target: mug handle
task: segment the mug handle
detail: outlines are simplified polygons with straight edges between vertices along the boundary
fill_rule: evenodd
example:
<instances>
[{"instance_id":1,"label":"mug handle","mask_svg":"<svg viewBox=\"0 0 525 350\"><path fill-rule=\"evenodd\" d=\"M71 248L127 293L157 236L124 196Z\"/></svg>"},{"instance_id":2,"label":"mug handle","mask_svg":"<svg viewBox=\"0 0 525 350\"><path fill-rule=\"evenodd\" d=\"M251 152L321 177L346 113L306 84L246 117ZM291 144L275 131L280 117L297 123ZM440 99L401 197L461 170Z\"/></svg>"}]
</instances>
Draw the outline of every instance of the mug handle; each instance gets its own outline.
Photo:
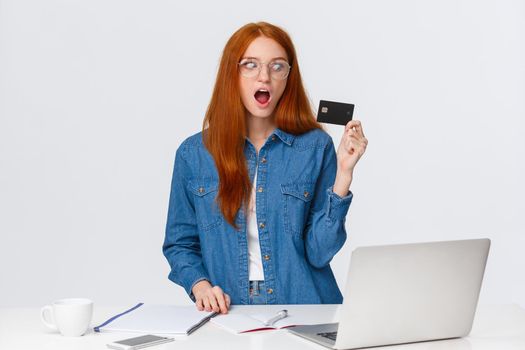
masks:
<instances>
[{"instance_id":1,"label":"mug handle","mask_svg":"<svg viewBox=\"0 0 525 350\"><path fill-rule=\"evenodd\" d=\"M52 306L48 305L45 305L41 310L41 319L44 324L44 325L53 330L58 331L58 329L56 325L47 321L45 316L45 312L48 311L49 311L49 313L52 317L54 320Z\"/></svg>"}]
</instances>

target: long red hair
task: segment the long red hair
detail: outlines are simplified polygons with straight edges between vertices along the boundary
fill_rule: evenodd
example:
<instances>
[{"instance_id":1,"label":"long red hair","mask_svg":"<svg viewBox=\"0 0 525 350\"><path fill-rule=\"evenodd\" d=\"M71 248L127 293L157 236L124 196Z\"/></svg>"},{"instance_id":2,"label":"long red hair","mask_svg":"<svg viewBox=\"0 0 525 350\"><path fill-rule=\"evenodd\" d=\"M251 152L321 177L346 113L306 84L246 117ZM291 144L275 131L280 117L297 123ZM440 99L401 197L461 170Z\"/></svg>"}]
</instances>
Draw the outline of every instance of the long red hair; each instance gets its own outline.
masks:
<instances>
[{"instance_id":1,"label":"long red hair","mask_svg":"<svg viewBox=\"0 0 525 350\"><path fill-rule=\"evenodd\" d=\"M245 25L235 32L228 41L223 52L212 97L207 110L203 124L203 138L205 146L213 157L218 171L219 179L219 189L217 199L220 208L226 220L235 227L235 216L242 205L246 208L250 198L252 185L249 178L244 152L245 140L247 136L246 121L247 112L240 98L238 64L247 48L253 40L260 36L264 36L274 40L285 49L291 68L283 94L274 111L275 123L280 130L296 135L321 127L316 120L302 82L294 46L289 36L283 29L265 22L258 22Z\"/></svg>"}]
</instances>

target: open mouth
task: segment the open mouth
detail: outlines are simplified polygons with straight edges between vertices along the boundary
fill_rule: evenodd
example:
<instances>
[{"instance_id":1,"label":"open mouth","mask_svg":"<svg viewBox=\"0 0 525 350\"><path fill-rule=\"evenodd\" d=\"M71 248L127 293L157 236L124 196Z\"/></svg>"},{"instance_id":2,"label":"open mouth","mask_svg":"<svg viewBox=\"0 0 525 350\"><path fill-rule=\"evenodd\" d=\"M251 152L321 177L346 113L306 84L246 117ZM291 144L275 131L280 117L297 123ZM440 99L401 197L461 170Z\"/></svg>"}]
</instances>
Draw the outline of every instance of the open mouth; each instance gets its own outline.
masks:
<instances>
[{"instance_id":1,"label":"open mouth","mask_svg":"<svg viewBox=\"0 0 525 350\"><path fill-rule=\"evenodd\" d=\"M269 102L270 98L270 93L268 90L262 89L258 89L254 95L254 96L258 103L262 105L266 105Z\"/></svg>"}]
</instances>

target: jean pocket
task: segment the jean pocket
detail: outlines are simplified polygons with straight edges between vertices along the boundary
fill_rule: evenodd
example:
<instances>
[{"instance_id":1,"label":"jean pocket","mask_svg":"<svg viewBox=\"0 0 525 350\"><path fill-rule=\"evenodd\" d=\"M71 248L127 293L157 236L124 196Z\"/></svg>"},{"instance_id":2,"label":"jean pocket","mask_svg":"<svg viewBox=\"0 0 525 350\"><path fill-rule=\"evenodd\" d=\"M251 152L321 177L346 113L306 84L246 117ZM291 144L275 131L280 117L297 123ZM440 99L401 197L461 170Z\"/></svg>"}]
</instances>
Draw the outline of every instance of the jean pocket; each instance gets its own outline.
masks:
<instances>
[{"instance_id":1,"label":"jean pocket","mask_svg":"<svg viewBox=\"0 0 525 350\"><path fill-rule=\"evenodd\" d=\"M188 183L188 187L190 191L194 196L194 202L197 221L197 225L203 230L208 230L220 224L222 216L216 199L218 191L218 181L214 180L209 180L202 179L198 180L190 180Z\"/></svg>"},{"instance_id":2,"label":"jean pocket","mask_svg":"<svg viewBox=\"0 0 525 350\"><path fill-rule=\"evenodd\" d=\"M283 196L284 206L284 222L285 230L296 235L301 235L307 220L311 202L314 194L315 183L311 182L292 182L294 183L281 184L281 191Z\"/></svg>"}]
</instances>

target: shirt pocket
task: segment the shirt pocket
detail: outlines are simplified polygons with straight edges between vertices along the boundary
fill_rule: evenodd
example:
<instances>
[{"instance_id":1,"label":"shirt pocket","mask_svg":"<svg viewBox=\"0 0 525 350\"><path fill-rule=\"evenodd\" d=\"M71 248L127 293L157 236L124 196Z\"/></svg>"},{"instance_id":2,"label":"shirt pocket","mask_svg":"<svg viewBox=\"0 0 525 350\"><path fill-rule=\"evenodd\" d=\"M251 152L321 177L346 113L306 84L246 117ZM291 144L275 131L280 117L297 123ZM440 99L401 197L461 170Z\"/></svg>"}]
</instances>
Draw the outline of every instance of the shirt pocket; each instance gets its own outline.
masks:
<instances>
[{"instance_id":1,"label":"shirt pocket","mask_svg":"<svg viewBox=\"0 0 525 350\"><path fill-rule=\"evenodd\" d=\"M194 196L194 203L198 227L205 231L209 230L214 227L219 225L221 222L222 215L216 200L218 189L218 182L214 180L189 180L188 187L190 191Z\"/></svg>"},{"instance_id":2,"label":"shirt pocket","mask_svg":"<svg viewBox=\"0 0 525 350\"><path fill-rule=\"evenodd\" d=\"M314 192L315 187L315 183L309 182L292 182L294 183L281 184L281 190L284 203L284 221L285 231L295 235L302 236L302 233L305 226Z\"/></svg>"}]
</instances>

